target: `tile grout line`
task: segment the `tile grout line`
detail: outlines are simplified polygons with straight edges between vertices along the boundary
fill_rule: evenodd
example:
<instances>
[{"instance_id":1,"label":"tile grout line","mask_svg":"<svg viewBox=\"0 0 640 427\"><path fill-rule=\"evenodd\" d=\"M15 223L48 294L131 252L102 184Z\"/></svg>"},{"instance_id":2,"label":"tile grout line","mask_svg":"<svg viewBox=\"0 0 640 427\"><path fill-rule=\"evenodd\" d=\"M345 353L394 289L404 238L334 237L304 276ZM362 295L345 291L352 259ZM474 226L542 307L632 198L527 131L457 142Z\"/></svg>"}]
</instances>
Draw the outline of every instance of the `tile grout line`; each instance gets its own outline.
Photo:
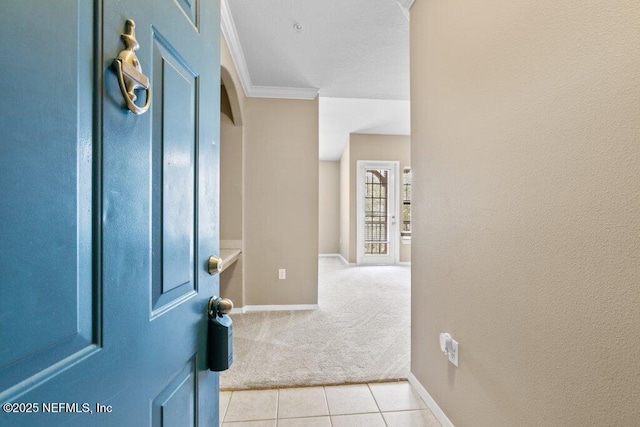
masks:
<instances>
[{"instance_id":1,"label":"tile grout line","mask_svg":"<svg viewBox=\"0 0 640 427\"><path fill-rule=\"evenodd\" d=\"M222 425L225 421L226 415L228 411L231 404L231 400L233 397L233 392L231 392L229 397L229 401L226 408L225 409L222 419L221 423Z\"/></svg>"},{"instance_id":2,"label":"tile grout line","mask_svg":"<svg viewBox=\"0 0 640 427\"><path fill-rule=\"evenodd\" d=\"M382 411L378 402L376 398L375 399L375 395L371 389L370 384L371 383L367 383L367 387L370 393L373 398L379 413L382 413Z\"/></svg>"},{"instance_id":3,"label":"tile grout line","mask_svg":"<svg viewBox=\"0 0 640 427\"><path fill-rule=\"evenodd\" d=\"M384 416L385 412L382 411L381 404L376 397L372 387L375 383L365 383L361 385L366 385L371 397L373 398L376 408L375 412L370 412L347 414L332 414L328 402L327 386L321 386L322 390L322 396L326 412L329 419L329 426L333 427L333 416L345 415L343 416L351 415L380 414L384 425L388 427L389 423ZM229 400L224 411L221 415L221 424L227 424L226 417L230 411L233 399L238 397L236 392L229 392ZM279 409L281 395L280 394L281 388L271 390L276 392L276 404L275 419L276 423L274 427L278 426L282 415ZM414 408L407 407L403 409L398 409L387 411L389 413L424 412L434 413L427 408L418 407ZM294 418L320 418L325 416L320 414L312 415L306 415L302 414ZM411 387L412 395L417 398L420 402L425 403L421 396L416 396L415 389Z\"/></svg>"},{"instance_id":4,"label":"tile grout line","mask_svg":"<svg viewBox=\"0 0 640 427\"><path fill-rule=\"evenodd\" d=\"M377 408L378 408L378 413L380 414L384 424L388 427L388 425L380 407L380 405L377 400L370 386L370 383L367 383L367 387L370 393L373 398Z\"/></svg>"},{"instance_id":5,"label":"tile grout line","mask_svg":"<svg viewBox=\"0 0 640 427\"><path fill-rule=\"evenodd\" d=\"M329 417L330 427L333 427L333 424L331 414L328 403L328 399L326 393L326 387L324 386L322 387L323 391L323 397L324 395L325 404L327 409L327 413Z\"/></svg>"}]
</instances>

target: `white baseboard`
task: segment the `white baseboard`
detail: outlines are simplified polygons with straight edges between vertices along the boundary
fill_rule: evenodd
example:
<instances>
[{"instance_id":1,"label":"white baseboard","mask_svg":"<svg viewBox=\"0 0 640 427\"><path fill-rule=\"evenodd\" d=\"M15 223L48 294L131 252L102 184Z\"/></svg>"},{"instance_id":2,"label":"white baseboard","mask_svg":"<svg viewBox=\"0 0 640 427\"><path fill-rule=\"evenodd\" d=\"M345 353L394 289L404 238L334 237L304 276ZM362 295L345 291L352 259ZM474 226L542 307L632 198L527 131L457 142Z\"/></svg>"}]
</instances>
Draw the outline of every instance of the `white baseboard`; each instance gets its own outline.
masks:
<instances>
[{"instance_id":1,"label":"white baseboard","mask_svg":"<svg viewBox=\"0 0 640 427\"><path fill-rule=\"evenodd\" d=\"M402 265L411 266L411 262L398 262L398 265Z\"/></svg>"},{"instance_id":2,"label":"white baseboard","mask_svg":"<svg viewBox=\"0 0 640 427\"><path fill-rule=\"evenodd\" d=\"M358 264L354 263L350 263L339 253L335 253L337 254L320 254L317 256L322 257L336 257L340 259L343 264L349 266L354 266Z\"/></svg>"},{"instance_id":3,"label":"white baseboard","mask_svg":"<svg viewBox=\"0 0 640 427\"><path fill-rule=\"evenodd\" d=\"M350 263L340 254L338 254L338 256L345 265L351 266L355 266L357 264L355 263Z\"/></svg>"},{"instance_id":4,"label":"white baseboard","mask_svg":"<svg viewBox=\"0 0 640 427\"><path fill-rule=\"evenodd\" d=\"M320 307L316 304L311 304L307 305L248 305L234 310L240 310L236 313L258 312L275 311L297 311L312 310L316 310Z\"/></svg>"},{"instance_id":5,"label":"white baseboard","mask_svg":"<svg viewBox=\"0 0 640 427\"><path fill-rule=\"evenodd\" d=\"M427 391L412 373L408 373L408 379L410 383L427 405L431 411L441 424L444 427L454 427L453 423L449 419L431 396Z\"/></svg>"}]
</instances>

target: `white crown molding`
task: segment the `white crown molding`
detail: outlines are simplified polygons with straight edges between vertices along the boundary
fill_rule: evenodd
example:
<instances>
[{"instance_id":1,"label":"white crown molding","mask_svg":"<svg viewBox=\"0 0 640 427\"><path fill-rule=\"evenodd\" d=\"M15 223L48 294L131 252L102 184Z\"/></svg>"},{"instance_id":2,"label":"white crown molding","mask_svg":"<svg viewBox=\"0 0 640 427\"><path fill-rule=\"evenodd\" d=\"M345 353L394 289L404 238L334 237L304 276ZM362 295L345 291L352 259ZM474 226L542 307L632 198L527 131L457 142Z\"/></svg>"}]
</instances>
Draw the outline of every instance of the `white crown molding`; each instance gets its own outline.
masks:
<instances>
[{"instance_id":1,"label":"white crown molding","mask_svg":"<svg viewBox=\"0 0 640 427\"><path fill-rule=\"evenodd\" d=\"M412 6L415 1L416 0L397 0L398 2L404 9L409 10Z\"/></svg>"},{"instance_id":2,"label":"white crown molding","mask_svg":"<svg viewBox=\"0 0 640 427\"><path fill-rule=\"evenodd\" d=\"M398 4L402 12L407 19L408 20L410 20L410 9L414 3L415 0L397 0L397 4Z\"/></svg>"},{"instance_id":3,"label":"white crown molding","mask_svg":"<svg viewBox=\"0 0 640 427\"><path fill-rule=\"evenodd\" d=\"M238 73L245 95L249 96L250 89L252 86L251 80L245 58L228 3L228 0L221 0L221 30L229 48L232 59Z\"/></svg>"},{"instance_id":4,"label":"white crown molding","mask_svg":"<svg viewBox=\"0 0 640 427\"><path fill-rule=\"evenodd\" d=\"M273 98L296 99L312 100L317 97L319 89L315 88L305 88L283 87L253 86L251 92L251 97L264 98Z\"/></svg>"},{"instance_id":5,"label":"white crown molding","mask_svg":"<svg viewBox=\"0 0 640 427\"><path fill-rule=\"evenodd\" d=\"M228 0L221 0L221 29L230 51L232 59L238 73L246 97L271 98L298 99L315 99L320 89L314 88L271 87L265 86L253 86L245 57L229 6Z\"/></svg>"}]
</instances>

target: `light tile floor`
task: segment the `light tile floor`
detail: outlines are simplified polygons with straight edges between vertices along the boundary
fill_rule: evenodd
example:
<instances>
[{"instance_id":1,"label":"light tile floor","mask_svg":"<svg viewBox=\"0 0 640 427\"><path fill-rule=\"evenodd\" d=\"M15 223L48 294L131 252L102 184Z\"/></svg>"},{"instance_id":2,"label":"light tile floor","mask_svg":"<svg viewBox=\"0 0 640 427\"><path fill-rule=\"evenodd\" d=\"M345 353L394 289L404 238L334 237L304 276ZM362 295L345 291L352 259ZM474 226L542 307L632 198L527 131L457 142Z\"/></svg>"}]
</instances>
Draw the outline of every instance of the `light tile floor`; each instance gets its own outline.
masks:
<instances>
[{"instance_id":1,"label":"light tile floor","mask_svg":"<svg viewBox=\"0 0 640 427\"><path fill-rule=\"evenodd\" d=\"M408 382L398 382L376 383L336 386L241 391L220 393L220 416L223 427L396 427L440 427L440 424Z\"/></svg>"}]
</instances>

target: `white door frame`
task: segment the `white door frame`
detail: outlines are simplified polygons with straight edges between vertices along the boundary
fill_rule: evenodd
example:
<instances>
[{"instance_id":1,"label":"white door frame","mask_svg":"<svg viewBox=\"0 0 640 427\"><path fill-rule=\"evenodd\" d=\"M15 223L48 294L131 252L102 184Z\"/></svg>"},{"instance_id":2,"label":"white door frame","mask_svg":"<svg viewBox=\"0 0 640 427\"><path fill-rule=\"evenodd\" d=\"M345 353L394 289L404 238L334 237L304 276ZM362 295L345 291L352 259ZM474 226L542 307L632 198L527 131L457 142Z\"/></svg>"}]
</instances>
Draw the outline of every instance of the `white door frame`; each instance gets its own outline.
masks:
<instances>
[{"instance_id":1,"label":"white door frame","mask_svg":"<svg viewBox=\"0 0 640 427\"><path fill-rule=\"evenodd\" d=\"M398 193L399 161L379 161L357 160L356 183L357 187L356 196L356 200L357 234L356 238L357 252L356 250L357 257L356 261L358 265L364 264L391 265L397 264L399 259L399 227L398 223L399 213ZM365 255L364 251L365 223L364 219L365 171L368 168L387 168L391 171L389 176L388 191L389 214L388 219L389 241L389 255Z\"/></svg>"}]
</instances>

